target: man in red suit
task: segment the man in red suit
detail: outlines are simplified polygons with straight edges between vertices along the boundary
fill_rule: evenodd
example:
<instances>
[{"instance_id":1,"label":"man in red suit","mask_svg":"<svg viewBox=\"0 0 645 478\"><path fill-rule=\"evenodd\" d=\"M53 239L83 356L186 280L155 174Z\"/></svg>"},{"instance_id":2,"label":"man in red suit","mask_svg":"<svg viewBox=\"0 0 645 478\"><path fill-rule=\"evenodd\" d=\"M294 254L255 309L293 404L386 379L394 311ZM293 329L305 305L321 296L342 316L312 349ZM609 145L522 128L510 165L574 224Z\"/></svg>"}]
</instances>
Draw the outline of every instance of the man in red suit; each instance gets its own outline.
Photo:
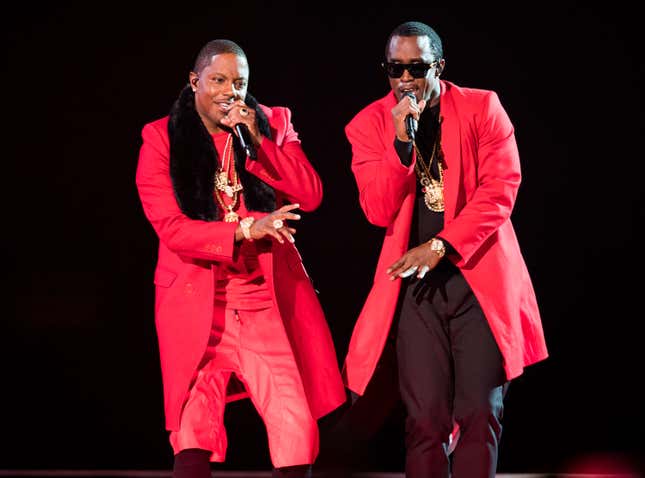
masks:
<instances>
[{"instance_id":1,"label":"man in red suit","mask_svg":"<svg viewBox=\"0 0 645 478\"><path fill-rule=\"evenodd\" d=\"M322 183L303 151L288 108L262 106L247 92L249 69L245 52L231 40L219 39L207 43L198 54L188 81L167 116L145 125L135 180L144 210L159 239L158 260L154 280L156 287L155 315L162 370L166 426L175 456L173 473L175 478L210 478L210 462L224 462L227 444L223 420L226 401L249 397L265 423L274 477L308 477L319 450L318 419L344 403L346 396L330 331L316 294L294 242L295 229L289 222L301 218L294 210L313 211L322 201Z\"/></svg>"},{"instance_id":2,"label":"man in red suit","mask_svg":"<svg viewBox=\"0 0 645 478\"><path fill-rule=\"evenodd\" d=\"M386 229L372 287L354 328L343 370L346 386L360 396L371 380L389 337L393 338L396 352L400 395L406 410L406 477L495 477L501 432L504 394L509 381L521 374L525 367L548 357L535 293L510 218L522 176L513 126L494 91L461 87L439 78L445 67L441 40L433 29L422 22L407 22L394 29L386 43L384 67L392 91L365 107L346 126L345 131L352 148L352 170L356 179L361 207L370 223ZM453 452L450 441L456 430L459 437Z\"/></svg>"}]
</instances>

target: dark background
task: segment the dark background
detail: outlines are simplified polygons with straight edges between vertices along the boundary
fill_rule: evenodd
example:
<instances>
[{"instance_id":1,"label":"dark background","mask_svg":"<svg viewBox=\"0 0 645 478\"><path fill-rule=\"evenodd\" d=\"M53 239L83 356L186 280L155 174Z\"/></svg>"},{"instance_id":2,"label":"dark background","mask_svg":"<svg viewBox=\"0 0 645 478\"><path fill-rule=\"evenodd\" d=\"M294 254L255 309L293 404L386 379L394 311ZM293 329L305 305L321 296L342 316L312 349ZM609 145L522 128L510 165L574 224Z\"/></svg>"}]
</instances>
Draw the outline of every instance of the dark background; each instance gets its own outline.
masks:
<instances>
[{"instance_id":1,"label":"dark background","mask_svg":"<svg viewBox=\"0 0 645 478\"><path fill-rule=\"evenodd\" d=\"M209 39L232 38L245 49L251 66L250 92L266 105L289 105L304 148L326 185L323 205L300 220L297 244L318 290L342 361L354 322L369 289L383 231L367 223L359 207L343 127L360 108L388 92L388 82L379 67L387 34L403 20L421 20L435 27L444 40L445 78L460 85L496 89L515 126L524 178L512 217L541 306L550 359L528 368L509 390L499 472L532 472L581 469L579 463L595 460L599 468L630 466L642 458L645 443L642 383L642 261L639 227L643 219L643 53L639 15L615 2L596 9L560 3L540 6L400 8L394 4L354 11L341 4L218 4L185 2L175 6L96 3L44 6L24 3L3 16L5 127L2 248L4 302L13 305L0 323L1 421L0 468L139 468L170 469L173 460L163 427L162 391L153 318L153 276L157 239L142 213L134 181L142 125L165 114L186 80L197 50ZM247 400L228 406L229 456L224 468L253 469L269 467L264 430ZM368 470L401 470L403 459L400 413L394 411L372 438L360 467ZM334 453L324 451L335 430L323 423L322 467L336 461Z\"/></svg>"}]
</instances>

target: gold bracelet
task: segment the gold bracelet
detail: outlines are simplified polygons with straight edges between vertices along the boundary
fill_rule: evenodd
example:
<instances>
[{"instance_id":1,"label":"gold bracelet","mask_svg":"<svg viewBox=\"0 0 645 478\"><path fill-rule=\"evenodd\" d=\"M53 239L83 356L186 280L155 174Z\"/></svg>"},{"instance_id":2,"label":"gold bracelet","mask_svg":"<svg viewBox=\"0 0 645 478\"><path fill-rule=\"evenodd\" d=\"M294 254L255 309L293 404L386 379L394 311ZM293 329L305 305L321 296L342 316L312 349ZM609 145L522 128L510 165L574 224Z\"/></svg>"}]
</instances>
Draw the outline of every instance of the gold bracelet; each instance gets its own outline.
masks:
<instances>
[{"instance_id":1,"label":"gold bracelet","mask_svg":"<svg viewBox=\"0 0 645 478\"><path fill-rule=\"evenodd\" d=\"M253 240L251 236L250 229L251 225L255 222L255 218L251 216L246 217L240 221L240 227L243 234L244 238L250 241L252 241Z\"/></svg>"},{"instance_id":2,"label":"gold bracelet","mask_svg":"<svg viewBox=\"0 0 645 478\"><path fill-rule=\"evenodd\" d=\"M429 242L431 250L431 251L435 252L441 259L445 254L446 252L446 249L445 245L443 241L437 238L432 238Z\"/></svg>"}]
</instances>

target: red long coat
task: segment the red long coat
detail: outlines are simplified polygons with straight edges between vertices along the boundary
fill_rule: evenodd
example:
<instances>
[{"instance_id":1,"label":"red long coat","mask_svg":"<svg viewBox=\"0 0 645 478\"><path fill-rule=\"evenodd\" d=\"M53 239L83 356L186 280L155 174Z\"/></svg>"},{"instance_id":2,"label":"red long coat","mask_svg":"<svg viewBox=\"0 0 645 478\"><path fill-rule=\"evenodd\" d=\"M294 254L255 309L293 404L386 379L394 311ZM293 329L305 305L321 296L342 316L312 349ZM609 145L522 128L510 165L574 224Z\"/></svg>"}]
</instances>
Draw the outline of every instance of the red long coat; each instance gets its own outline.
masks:
<instances>
[{"instance_id":1,"label":"red long coat","mask_svg":"<svg viewBox=\"0 0 645 478\"><path fill-rule=\"evenodd\" d=\"M145 214L159 237L158 261L154 277L156 287L155 319L160 351L166 425L167 430L178 430L181 410L191 379L206 348L213 316L214 280L220 267L231 262L234 251L234 234L237 224L218 221L209 222L190 219L182 213L175 198L169 172L169 157L168 116L144 126L136 176L136 183ZM330 331L314 289L295 246L287 241L283 245L273 240L259 255L259 262L282 318L297 361L313 417L319 418L342 404L346 396ZM312 211L318 207L322 199L322 185L319 177L306 158L290 120L289 108L261 106L269 121L273 139L264 138L259 148L257 162L247 158L246 169L275 189L278 207L285 199L298 204L303 211ZM229 399L241 398L246 395L229 396ZM257 218L267 213L253 213Z\"/></svg>"},{"instance_id":2,"label":"red long coat","mask_svg":"<svg viewBox=\"0 0 645 478\"><path fill-rule=\"evenodd\" d=\"M455 248L460 257L454 260L480 303L503 357L507 379L513 378L523 373L523 368L548 356L535 294L510 218L521 179L520 165L513 127L496 94L491 91L463 88L441 80L441 136L446 165L444 191L445 199L444 228L439 234ZM345 132L352 146L352 168L358 188L360 204L367 218L373 225L387 227L372 286L354 328L343 368L343 377L348 388L359 394L363 393L376 367L390 329L401 284L400 280L390 281L385 270L407 251L416 189L414 162L407 168L402 165L393 146L395 134L390 112L397 102L392 92L361 110L346 126Z\"/></svg>"}]
</instances>

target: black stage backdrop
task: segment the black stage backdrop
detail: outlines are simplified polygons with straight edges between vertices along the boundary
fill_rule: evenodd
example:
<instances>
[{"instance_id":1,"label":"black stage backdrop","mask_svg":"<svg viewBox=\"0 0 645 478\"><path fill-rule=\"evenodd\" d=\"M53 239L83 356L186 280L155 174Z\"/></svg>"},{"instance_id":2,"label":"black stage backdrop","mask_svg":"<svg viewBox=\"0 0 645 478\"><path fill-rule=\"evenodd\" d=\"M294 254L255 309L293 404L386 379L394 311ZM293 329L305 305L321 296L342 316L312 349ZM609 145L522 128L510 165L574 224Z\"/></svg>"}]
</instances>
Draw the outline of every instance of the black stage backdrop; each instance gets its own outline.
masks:
<instances>
[{"instance_id":1,"label":"black stage backdrop","mask_svg":"<svg viewBox=\"0 0 645 478\"><path fill-rule=\"evenodd\" d=\"M196 52L209 39L225 37L237 41L246 50L251 66L250 91L266 105L289 105L306 153L325 181L325 198L319 209L300 220L297 242L328 317L342 363L353 325L369 288L384 231L367 223L359 207L343 127L361 107L385 94L389 84L379 67L386 38L393 26L410 19L433 24L444 40L447 65L443 77L461 85L495 89L514 123L523 165L523 181L512 218L538 295L551 357L529 368L509 389L499 472L539 472L580 470L587 461L599 463L597 470L632 466L645 449L642 383L642 243L638 228L643 219L643 60L639 16L614 1L602 9L565 4L481 7L400 8L393 4L361 10L327 3L300 5L186 3L169 6L132 4L22 5L3 16L5 127L2 248L3 294L11 308L3 314L0 351L2 430L0 469L169 469L173 460L163 427L161 382L153 314L153 276L158 242L140 207L134 179L142 125L165 114L184 83ZM228 406L229 454L225 469L262 469L270 466L263 428L249 401ZM403 462L401 410L396 406L378 422L378 399L367 405L370 424L379 423L363 449L351 451L360 469L397 471ZM333 416L322 424L321 468L342 462L342 448L353 443Z\"/></svg>"}]
</instances>

